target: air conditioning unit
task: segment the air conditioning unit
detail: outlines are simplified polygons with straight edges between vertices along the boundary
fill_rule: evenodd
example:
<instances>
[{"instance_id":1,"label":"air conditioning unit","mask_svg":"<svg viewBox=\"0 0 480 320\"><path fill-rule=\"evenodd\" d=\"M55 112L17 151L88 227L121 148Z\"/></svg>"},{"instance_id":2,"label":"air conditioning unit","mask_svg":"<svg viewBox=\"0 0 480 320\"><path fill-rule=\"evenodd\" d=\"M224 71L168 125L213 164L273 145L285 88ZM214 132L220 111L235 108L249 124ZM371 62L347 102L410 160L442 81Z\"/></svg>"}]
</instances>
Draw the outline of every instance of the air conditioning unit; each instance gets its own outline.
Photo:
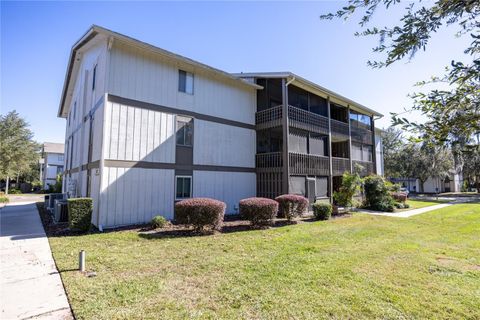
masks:
<instances>
[{"instance_id":1,"label":"air conditioning unit","mask_svg":"<svg viewBox=\"0 0 480 320\"><path fill-rule=\"evenodd\" d=\"M55 200L63 200L67 199L67 198L66 194L60 193L51 193L49 197L49 206L48 204L47 210L51 212L49 213L54 213L55 209Z\"/></svg>"},{"instance_id":2,"label":"air conditioning unit","mask_svg":"<svg viewBox=\"0 0 480 320\"><path fill-rule=\"evenodd\" d=\"M48 194L44 196L44 208L47 209L48 209L49 205L49 201L50 195Z\"/></svg>"},{"instance_id":3,"label":"air conditioning unit","mask_svg":"<svg viewBox=\"0 0 480 320\"><path fill-rule=\"evenodd\" d=\"M65 200L55 200L55 202L54 219L56 223L63 222L68 222L68 208L67 201Z\"/></svg>"}]
</instances>

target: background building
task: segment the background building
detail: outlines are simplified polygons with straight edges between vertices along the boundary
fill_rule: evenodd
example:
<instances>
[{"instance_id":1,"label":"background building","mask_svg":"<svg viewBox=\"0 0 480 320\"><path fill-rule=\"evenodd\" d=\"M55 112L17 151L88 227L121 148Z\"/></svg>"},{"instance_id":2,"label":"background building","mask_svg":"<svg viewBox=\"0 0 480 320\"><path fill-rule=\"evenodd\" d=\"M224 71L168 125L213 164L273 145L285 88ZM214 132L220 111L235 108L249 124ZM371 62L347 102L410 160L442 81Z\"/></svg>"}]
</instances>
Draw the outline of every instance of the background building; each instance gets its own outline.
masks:
<instances>
[{"instance_id":1,"label":"background building","mask_svg":"<svg viewBox=\"0 0 480 320\"><path fill-rule=\"evenodd\" d=\"M42 153L40 161L40 180L42 183L43 189L47 189L50 184L54 185L58 174L62 174L64 169L64 144L58 143L45 142L42 147Z\"/></svg>"}]
</instances>

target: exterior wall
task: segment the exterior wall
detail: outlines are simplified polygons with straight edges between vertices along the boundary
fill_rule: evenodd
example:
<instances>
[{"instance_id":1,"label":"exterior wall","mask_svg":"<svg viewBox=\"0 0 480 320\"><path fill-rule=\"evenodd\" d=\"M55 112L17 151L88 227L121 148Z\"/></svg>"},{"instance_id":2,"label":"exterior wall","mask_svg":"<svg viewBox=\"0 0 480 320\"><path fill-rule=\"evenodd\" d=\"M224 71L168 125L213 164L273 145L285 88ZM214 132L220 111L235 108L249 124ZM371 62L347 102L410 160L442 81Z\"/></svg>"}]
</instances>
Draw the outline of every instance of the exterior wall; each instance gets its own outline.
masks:
<instances>
[{"instance_id":1,"label":"exterior wall","mask_svg":"<svg viewBox=\"0 0 480 320\"><path fill-rule=\"evenodd\" d=\"M143 161L154 162L171 163L175 163L175 115L149 110L108 102L105 110L106 114L105 119L105 144L103 151L105 159Z\"/></svg>"},{"instance_id":2,"label":"exterior wall","mask_svg":"<svg viewBox=\"0 0 480 320\"><path fill-rule=\"evenodd\" d=\"M256 177L255 173L229 172L207 171L193 171L193 197L208 197L224 201L227 205L226 214L233 214L238 213L238 204L241 199L256 196Z\"/></svg>"},{"instance_id":3,"label":"exterior wall","mask_svg":"<svg viewBox=\"0 0 480 320\"><path fill-rule=\"evenodd\" d=\"M193 158L194 164L242 167L255 168L256 139L256 135L254 130L232 126L195 119L194 124L194 141Z\"/></svg>"},{"instance_id":4,"label":"exterior wall","mask_svg":"<svg viewBox=\"0 0 480 320\"><path fill-rule=\"evenodd\" d=\"M169 107L172 107L250 124L255 124L256 98L256 92L255 88L249 88L230 80L219 80L197 70L193 70L180 62L174 63L166 60L159 55L148 51L134 48L115 40L111 52L108 86L109 93L119 96ZM194 94L191 95L178 91L178 69L194 73Z\"/></svg>"},{"instance_id":5,"label":"exterior wall","mask_svg":"<svg viewBox=\"0 0 480 320\"><path fill-rule=\"evenodd\" d=\"M65 169L67 171L64 177L63 192L69 192L76 196L87 196L87 179L85 170L80 174L74 174L73 170L81 171L81 167L89 162L88 155L90 135L90 130L93 130L92 139L92 148L91 161L98 161L101 157L101 148L103 125L103 102L105 94L107 61L108 52L106 39L88 44L82 49L81 56L82 60L80 64L76 79L73 80L74 86L72 97L66 122L65 155ZM95 86L93 89L93 71L96 65L95 78Z\"/></svg>"},{"instance_id":6,"label":"exterior wall","mask_svg":"<svg viewBox=\"0 0 480 320\"><path fill-rule=\"evenodd\" d=\"M97 226L110 227L125 225L138 224L150 222L153 217L157 215L162 215L169 219L173 219L174 191L174 170L133 168L113 168L105 167L102 176L102 188L100 191L100 216L95 215L92 222Z\"/></svg>"}]
</instances>

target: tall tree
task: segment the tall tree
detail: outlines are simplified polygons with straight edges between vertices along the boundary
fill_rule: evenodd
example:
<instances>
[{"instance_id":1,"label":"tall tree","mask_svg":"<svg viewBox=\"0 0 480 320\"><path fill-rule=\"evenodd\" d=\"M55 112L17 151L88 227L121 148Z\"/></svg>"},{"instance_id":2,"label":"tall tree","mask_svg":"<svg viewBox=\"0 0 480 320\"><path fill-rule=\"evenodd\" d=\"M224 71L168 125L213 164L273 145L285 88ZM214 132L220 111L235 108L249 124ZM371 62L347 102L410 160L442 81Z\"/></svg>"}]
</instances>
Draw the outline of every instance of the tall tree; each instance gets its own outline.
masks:
<instances>
[{"instance_id":1,"label":"tall tree","mask_svg":"<svg viewBox=\"0 0 480 320\"><path fill-rule=\"evenodd\" d=\"M374 36L379 38L379 45L373 48L374 53L384 54L384 58L378 61L367 61L372 68L380 68L387 67L399 60L410 59L420 50L425 50L432 35L444 26L458 25L457 35L470 37L471 41L464 52L472 58L468 62L452 61L444 75L437 76L428 81L419 82L418 85L448 83L448 89L437 88L426 92L412 93L412 110L417 110L426 115L428 120L424 124L401 117L397 114L392 114L394 124L400 125L409 130L415 130L420 138L434 143L457 143L457 137L469 137L480 132L480 0L437 0L433 2L426 2L410 3L405 9L404 15L395 27L379 27L367 28L368 24L378 8L383 6L387 9L399 4L400 0L349 0L348 5L333 13L322 15L322 19L342 18L346 20L352 17L354 13L360 11L362 15L359 22L361 31L357 32L356 36Z\"/></svg>"},{"instance_id":2,"label":"tall tree","mask_svg":"<svg viewBox=\"0 0 480 320\"><path fill-rule=\"evenodd\" d=\"M442 181L447 177L452 170L453 166L453 157L449 149L445 148L446 147L433 146L426 144L421 145L412 143L404 149L404 159L406 166L406 174L410 177L417 178L420 183L420 192L424 192L424 183L430 178L436 178Z\"/></svg>"},{"instance_id":3,"label":"tall tree","mask_svg":"<svg viewBox=\"0 0 480 320\"><path fill-rule=\"evenodd\" d=\"M465 161L463 169L463 178L467 182L469 186L474 184L476 188L478 193L480 193L480 152L467 152L465 156Z\"/></svg>"},{"instance_id":4,"label":"tall tree","mask_svg":"<svg viewBox=\"0 0 480 320\"><path fill-rule=\"evenodd\" d=\"M8 194L8 189L11 176L12 177L17 176L29 170L32 164L38 161L39 157L38 151L40 146L33 140L33 134L29 127L28 123L15 111L11 111L6 115L0 117L0 176L6 179L6 194Z\"/></svg>"},{"instance_id":5,"label":"tall tree","mask_svg":"<svg viewBox=\"0 0 480 320\"><path fill-rule=\"evenodd\" d=\"M404 138L401 130L394 127L388 127L382 134L383 155L384 159L384 164L385 176L390 178L394 178L405 177L406 172L404 159L403 158L403 153L406 143L406 138Z\"/></svg>"}]
</instances>

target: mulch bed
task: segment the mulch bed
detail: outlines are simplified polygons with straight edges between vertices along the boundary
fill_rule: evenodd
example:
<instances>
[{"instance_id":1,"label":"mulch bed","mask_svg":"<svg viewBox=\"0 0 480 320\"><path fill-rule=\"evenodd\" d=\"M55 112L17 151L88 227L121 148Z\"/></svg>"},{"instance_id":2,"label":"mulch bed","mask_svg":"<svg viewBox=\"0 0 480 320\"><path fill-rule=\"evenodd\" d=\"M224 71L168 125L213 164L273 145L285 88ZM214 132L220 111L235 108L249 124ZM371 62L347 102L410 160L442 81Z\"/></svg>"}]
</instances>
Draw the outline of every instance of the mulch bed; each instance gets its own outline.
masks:
<instances>
[{"instance_id":1,"label":"mulch bed","mask_svg":"<svg viewBox=\"0 0 480 320\"><path fill-rule=\"evenodd\" d=\"M129 231L137 231L141 237L149 239L196 236L236 232L255 230L250 224L249 220L242 220L241 216L237 215L226 215L221 230L197 232L191 226L169 223L163 228L153 229L149 224L135 225L113 228L104 230L103 233ZM52 216L44 207L43 202L37 202L37 206L43 226L48 237L74 236L86 234L69 229L68 223L55 223ZM312 222L316 221L313 216L307 214L294 221L290 222L283 218L276 218L271 228L283 227L288 225ZM351 214L332 215L332 219L339 219L351 216ZM102 233L97 229L92 227L88 234Z\"/></svg>"}]
</instances>

